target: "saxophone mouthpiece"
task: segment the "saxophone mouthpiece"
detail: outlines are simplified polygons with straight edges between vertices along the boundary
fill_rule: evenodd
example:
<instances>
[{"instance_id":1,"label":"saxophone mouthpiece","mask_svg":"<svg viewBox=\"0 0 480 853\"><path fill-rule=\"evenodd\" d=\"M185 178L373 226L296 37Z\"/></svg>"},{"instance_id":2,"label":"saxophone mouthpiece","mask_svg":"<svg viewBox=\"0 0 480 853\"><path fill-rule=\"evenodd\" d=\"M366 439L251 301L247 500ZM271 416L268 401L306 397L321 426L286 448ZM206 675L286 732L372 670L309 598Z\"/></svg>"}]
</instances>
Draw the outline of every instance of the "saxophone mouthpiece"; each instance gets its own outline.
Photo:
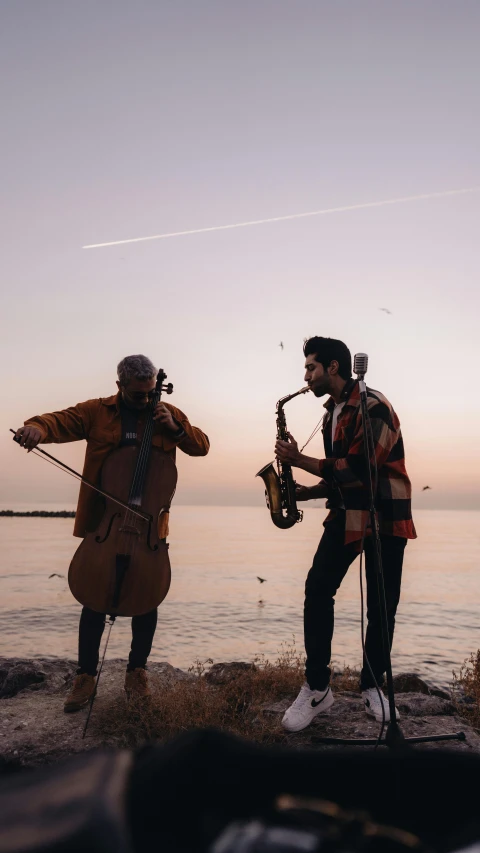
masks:
<instances>
[{"instance_id":1,"label":"saxophone mouthpiece","mask_svg":"<svg viewBox=\"0 0 480 853\"><path fill-rule=\"evenodd\" d=\"M295 398L299 395L305 393L310 390L311 390L309 386L305 386L297 391L285 397L278 401L277 405L277 409L279 407L283 407L286 403Z\"/></svg>"}]
</instances>

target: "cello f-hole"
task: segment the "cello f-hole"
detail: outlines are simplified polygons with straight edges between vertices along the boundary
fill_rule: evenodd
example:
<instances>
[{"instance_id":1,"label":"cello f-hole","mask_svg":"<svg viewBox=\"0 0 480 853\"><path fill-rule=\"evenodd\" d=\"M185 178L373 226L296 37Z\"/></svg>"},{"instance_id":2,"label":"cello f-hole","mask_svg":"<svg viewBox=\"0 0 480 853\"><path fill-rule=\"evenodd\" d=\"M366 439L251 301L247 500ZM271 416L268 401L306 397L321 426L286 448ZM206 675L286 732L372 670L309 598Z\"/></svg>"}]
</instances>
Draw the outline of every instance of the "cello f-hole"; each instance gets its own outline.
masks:
<instances>
[{"instance_id":1,"label":"cello f-hole","mask_svg":"<svg viewBox=\"0 0 480 853\"><path fill-rule=\"evenodd\" d=\"M107 539L111 531L112 526L115 519L115 518L120 517L121 513L114 513L111 518L105 535L102 539L98 536L95 537L95 541L99 544L100 544L104 543Z\"/></svg>"}]
</instances>

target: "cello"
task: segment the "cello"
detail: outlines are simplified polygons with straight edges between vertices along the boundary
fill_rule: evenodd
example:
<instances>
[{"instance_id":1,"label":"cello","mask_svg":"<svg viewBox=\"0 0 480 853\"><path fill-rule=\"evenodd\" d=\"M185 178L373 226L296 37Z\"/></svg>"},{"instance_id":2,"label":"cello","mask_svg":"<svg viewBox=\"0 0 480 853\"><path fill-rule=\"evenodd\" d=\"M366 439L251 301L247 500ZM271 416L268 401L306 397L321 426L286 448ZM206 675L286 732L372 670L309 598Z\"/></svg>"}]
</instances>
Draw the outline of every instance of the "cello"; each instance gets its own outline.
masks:
<instances>
[{"instance_id":1,"label":"cello","mask_svg":"<svg viewBox=\"0 0 480 853\"><path fill-rule=\"evenodd\" d=\"M162 450L153 446L154 412L163 391L169 394L174 390L172 384L164 385L166 375L162 369L158 373L155 388L147 409L141 445L119 447L111 452L103 464L100 485L105 502L103 515L95 531L86 535L72 558L68 574L68 581L71 592L79 603L97 612L108 614L113 617L142 615L156 608L167 595L172 580L167 542L158 535L158 523L161 515L169 510L177 482L177 470L174 460Z\"/></svg>"}]
</instances>

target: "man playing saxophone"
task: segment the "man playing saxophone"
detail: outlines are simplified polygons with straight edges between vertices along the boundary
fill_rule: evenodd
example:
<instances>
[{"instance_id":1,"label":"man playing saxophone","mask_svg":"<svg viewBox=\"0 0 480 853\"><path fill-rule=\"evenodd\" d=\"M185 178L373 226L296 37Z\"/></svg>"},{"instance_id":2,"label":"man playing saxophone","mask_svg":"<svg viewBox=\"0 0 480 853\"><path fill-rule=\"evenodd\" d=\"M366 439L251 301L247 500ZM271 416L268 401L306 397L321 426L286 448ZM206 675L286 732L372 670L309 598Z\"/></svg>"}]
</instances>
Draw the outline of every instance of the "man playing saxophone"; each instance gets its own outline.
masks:
<instances>
[{"instance_id":1,"label":"man playing saxophone","mask_svg":"<svg viewBox=\"0 0 480 853\"><path fill-rule=\"evenodd\" d=\"M301 453L292 435L288 441L276 440L275 451L280 464L298 468L322 477L321 482L313 487L297 486L296 501L325 497L330 511L324 523L324 531L306 581L304 612L304 633L306 656L305 683L296 699L284 715L282 723L288 731L299 731L309 725L315 716L328 710L335 701L329 686L331 649L334 625L334 597L351 564L360 552L364 541L367 587L367 626L361 684L366 714L382 721L382 703L386 721L390 718L388 702L380 689L380 697L374 685L383 685L385 669L377 588L369 523L368 471L364 454L363 430L358 382L352 378L351 353L343 342L330 338L314 337L305 342L305 382L317 398L329 393L323 424L325 459L312 458ZM391 646L400 591L403 559L407 539L416 537L411 514L411 485L405 467L404 450L399 420L390 403L381 393L367 388L367 404L372 430L378 481L376 504L379 524L390 642Z\"/></svg>"}]
</instances>

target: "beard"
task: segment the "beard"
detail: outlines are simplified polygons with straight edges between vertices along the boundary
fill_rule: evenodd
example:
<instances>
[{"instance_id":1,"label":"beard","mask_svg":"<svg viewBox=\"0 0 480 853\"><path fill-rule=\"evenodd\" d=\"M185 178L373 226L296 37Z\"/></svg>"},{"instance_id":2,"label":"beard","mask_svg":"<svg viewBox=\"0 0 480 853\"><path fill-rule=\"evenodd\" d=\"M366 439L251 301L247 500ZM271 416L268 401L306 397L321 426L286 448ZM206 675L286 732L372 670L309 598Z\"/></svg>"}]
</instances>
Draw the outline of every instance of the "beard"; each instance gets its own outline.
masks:
<instances>
[{"instance_id":1,"label":"beard","mask_svg":"<svg viewBox=\"0 0 480 853\"><path fill-rule=\"evenodd\" d=\"M314 396L318 397L318 398L330 393L330 389L327 382L322 382L316 385L312 389Z\"/></svg>"}]
</instances>

